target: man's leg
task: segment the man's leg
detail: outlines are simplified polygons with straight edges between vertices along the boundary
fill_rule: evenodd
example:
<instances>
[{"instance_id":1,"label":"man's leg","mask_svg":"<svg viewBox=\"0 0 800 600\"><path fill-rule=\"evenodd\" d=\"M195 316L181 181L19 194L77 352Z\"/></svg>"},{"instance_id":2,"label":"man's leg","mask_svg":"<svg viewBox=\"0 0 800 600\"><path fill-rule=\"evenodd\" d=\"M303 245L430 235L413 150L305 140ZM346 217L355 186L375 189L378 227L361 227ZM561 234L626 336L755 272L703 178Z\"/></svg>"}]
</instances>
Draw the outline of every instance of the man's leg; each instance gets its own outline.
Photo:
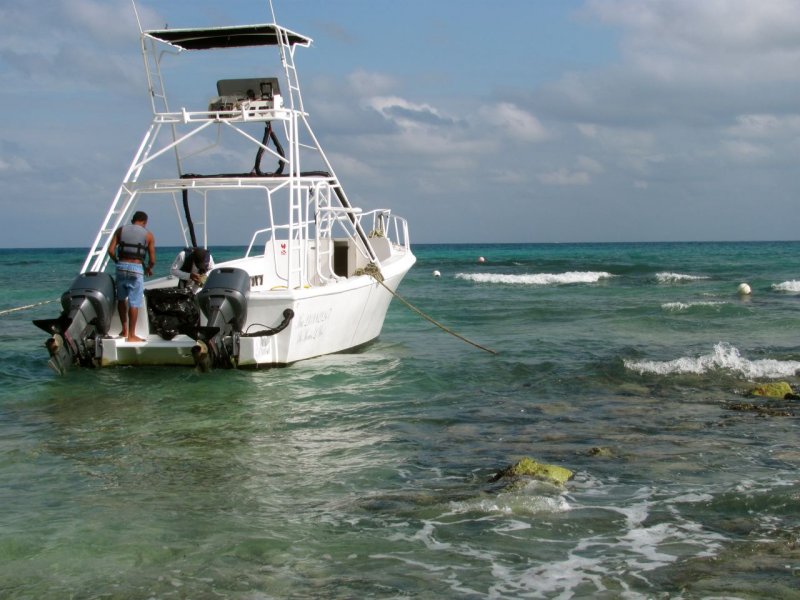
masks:
<instances>
[{"instance_id":1,"label":"man's leg","mask_svg":"<svg viewBox=\"0 0 800 600\"><path fill-rule=\"evenodd\" d=\"M128 333L127 320L128 315L127 304L128 303L124 300L118 302L118 311L122 327L121 331L119 335L124 338L127 338Z\"/></svg>"},{"instance_id":2,"label":"man's leg","mask_svg":"<svg viewBox=\"0 0 800 600\"><path fill-rule=\"evenodd\" d=\"M145 341L145 340L136 336L136 325L138 317L138 308L134 307L130 307L128 311L128 324L129 328L128 330L127 341L132 342L141 342Z\"/></svg>"},{"instance_id":3,"label":"man's leg","mask_svg":"<svg viewBox=\"0 0 800 600\"><path fill-rule=\"evenodd\" d=\"M128 330L127 341L132 342L143 342L144 340L136 335L136 328L138 317L139 307L143 305L144 293L143 285L144 281L143 276L136 276L132 281L130 293L128 301L129 306L128 311Z\"/></svg>"}]
</instances>

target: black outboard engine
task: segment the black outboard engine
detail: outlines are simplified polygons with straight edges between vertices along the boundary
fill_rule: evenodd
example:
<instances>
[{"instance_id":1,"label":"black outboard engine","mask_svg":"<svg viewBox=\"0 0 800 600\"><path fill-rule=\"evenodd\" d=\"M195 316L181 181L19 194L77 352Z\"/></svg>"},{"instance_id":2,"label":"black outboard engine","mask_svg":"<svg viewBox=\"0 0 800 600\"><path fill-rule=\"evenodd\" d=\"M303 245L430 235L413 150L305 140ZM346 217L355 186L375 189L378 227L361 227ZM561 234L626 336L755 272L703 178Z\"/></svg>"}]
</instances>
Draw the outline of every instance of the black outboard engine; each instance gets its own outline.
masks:
<instances>
[{"instance_id":1,"label":"black outboard engine","mask_svg":"<svg viewBox=\"0 0 800 600\"><path fill-rule=\"evenodd\" d=\"M108 333L114 308L115 291L112 276L102 272L87 272L76 276L69 289L61 296L62 314L56 319L33 320L34 324L51 335L45 344L51 356L48 364L59 374L64 374L69 367L74 364L90 367L95 366L95 341Z\"/></svg>"},{"instance_id":2,"label":"black outboard engine","mask_svg":"<svg viewBox=\"0 0 800 600\"><path fill-rule=\"evenodd\" d=\"M247 317L247 300L250 289L250 278L247 272L241 269L227 267L211 270L204 286L197 294L197 300L201 310L207 319L207 326L199 327L195 338L197 343L192 350L195 363L201 370L208 370L212 367L235 367L235 358L238 353L238 339Z\"/></svg>"}]
</instances>

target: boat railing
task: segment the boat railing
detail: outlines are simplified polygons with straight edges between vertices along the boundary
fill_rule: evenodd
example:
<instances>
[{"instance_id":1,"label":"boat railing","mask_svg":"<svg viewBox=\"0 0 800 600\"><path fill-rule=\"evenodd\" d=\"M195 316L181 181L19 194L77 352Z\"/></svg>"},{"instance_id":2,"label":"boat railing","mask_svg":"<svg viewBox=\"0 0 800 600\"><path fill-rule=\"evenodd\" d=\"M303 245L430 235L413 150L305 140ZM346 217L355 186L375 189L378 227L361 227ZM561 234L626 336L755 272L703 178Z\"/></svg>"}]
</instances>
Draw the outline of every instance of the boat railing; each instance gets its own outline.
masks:
<instances>
[{"instance_id":1,"label":"boat railing","mask_svg":"<svg viewBox=\"0 0 800 600\"><path fill-rule=\"evenodd\" d=\"M410 248L410 241L408 231L408 225L406 219L392 214L390 209L375 209L361 215L362 222L367 221L371 218L371 227L367 228L369 238L386 238L394 247L408 251Z\"/></svg>"},{"instance_id":2,"label":"boat railing","mask_svg":"<svg viewBox=\"0 0 800 600\"><path fill-rule=\"evenodd\" d=\"M275 280L283 282L277 287L286 289L304 286L309 283L305 265L303 261L304 251L308 243L307 239L292 237L291 232L297 230L297 225L281 224L260 229L254 232L248 245L244 259L261 258L265 263L266 273L270 274Z\"/></svg>"},{"instance_id":3,"label":"boat railing","mask_svg":"<svg viewBox=\"0 0 800 600\"><path fill-rule=\"evenodd\" d=\"M243 107L230 110L213 110L189 111L184 108L177 112L159 112L154 114L154 122L161 124L183 124L203 122L234 123L245 122L276 121L289 121L293 110L288 108L272 109L249 108Z\"/></svg>"},{"instance_id":4,"label":"boat railing","mask_svg":"<svg viewBox=\"0 0 800 600\"><path fill-rule=\"evenodd\" d=\"M396 248L406 250L410 249L407 221L401 217L394 215L387 209L376 209L363 213L361 209L336 206L320 206L317 210L317 217L318 229L326 232L327 236L333 237L332 229L334 224L339 226L347 237L355 241L359 240L359 229L367 232L367 237L372 239L379 238L385 238ZM356 244L365 260L370 260L369 254L360 244ZM322 230L318 225L327 221L332 222ZM371 227L366 227L367 223L371 223Z\"/></svg>"},{"instance_id":5,"label":"boat railing","mask_svg":"<svg viewBox=\"0 0 800 600\"><path fill-rule=\"evenodd\" d=\"M386 247L388 251L410 251L407 220L392 214L390 210L378 209L362 214L361 209L336 206L318 206L313 219L307 219L300 223L278 224L256 230L252 235L244 256L245 259L261 257L270 263L269 270L288 287L307 284L315 279L324 283L335 281L332 249L334 239L344 237L357 254L359 265L371 262L370 254L359 234L359 230L368 231L367 237L369 245ZM293 250L311 243L318 259L304 265L302 281L290 281L289 269ZM305 231L313 227L315 232L313 239L306 236L295 237L292 232ZM384 254L380 257L385 260L389 255ZM387 241L379 243L382 238Z\"/></svg>"},{"instance_id":6,"label":"boat railing","mask_svg":"<svg viewBox=\"0 0 800 600\"><path fill-rule=\"evenodd\" d=\"M334 259L334 245L333 240L342 237L349 241L349 247L353 248L360 258L356 261L361 264L367 264L370 260L370 251L366 246L359 234L362 212L360 208L327 205L331 188L325 184L317 187L318 193L313 195L317 201L315 214L315 248L317 253L316 268L316 275L323 284L338 280L338 275L335 274Z\"/></svg>"},{"instance_id":7,"label":"boat railing","mask_svg":"<svg viewBox=\"0 0 800 600\"><path fill-rule=\"evenodd\" d=\"M254 248L262 249L267 247L268 242L275 239L274 233L282 229L289 230L289 225L278 225L264 228L255 231L252 236L245 253L244 258L250 258L261 255L254 253ZM265 236L267 240L259 242L260 237L262 240Z\"/></svg>"},{"instance_id":8,"label":"boat railing","mask_svg":"<svg viewBox=\"0 0 800 600\"><path fill-rule=\"evenodd\" d=\"M342 235L350 240L363 260L369 262L370 254L360 237L359 231L363 214L360 208L337 206L319 206L317 210L317 235L318 239L322 237L337 238L336 227Z\"/></svg>"}]
</instances>

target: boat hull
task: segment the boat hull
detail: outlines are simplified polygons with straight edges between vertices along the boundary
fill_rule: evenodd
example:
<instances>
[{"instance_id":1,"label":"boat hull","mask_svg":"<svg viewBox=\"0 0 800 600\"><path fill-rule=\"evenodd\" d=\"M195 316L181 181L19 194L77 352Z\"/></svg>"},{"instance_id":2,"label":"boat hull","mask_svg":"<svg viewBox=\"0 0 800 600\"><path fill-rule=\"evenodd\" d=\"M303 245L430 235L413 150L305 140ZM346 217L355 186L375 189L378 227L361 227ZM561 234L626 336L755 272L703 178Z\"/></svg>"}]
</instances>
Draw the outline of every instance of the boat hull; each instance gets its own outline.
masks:
<instances>
[{"instance_id":1,"label":"boat hull","mask_svg":"<svg viewBox=\"0 0 800 600\"><path fill-rule=\"evenodd\" d=\"M346 351L369 343L379 336L394 292L415 260L410 253L406 258L383 269L383 283L368 275L361 275L323 286L294 290L253 290L248 294L247 319L235 347L235 366L253 368L285 365L322 355ZM189 336L178 335L168 341L151 332L146 318L140 318L136 332L146 342L132 343L118 337L106 337L97 340L98 365L103 367L133 365L191 366L195 364L192 351L197 342ZM293 310L293 316L286 327L277 333L271 333L283 320L286 309ZM139 314L147 314L145 306Z\"/></svg>"}]
</instances>

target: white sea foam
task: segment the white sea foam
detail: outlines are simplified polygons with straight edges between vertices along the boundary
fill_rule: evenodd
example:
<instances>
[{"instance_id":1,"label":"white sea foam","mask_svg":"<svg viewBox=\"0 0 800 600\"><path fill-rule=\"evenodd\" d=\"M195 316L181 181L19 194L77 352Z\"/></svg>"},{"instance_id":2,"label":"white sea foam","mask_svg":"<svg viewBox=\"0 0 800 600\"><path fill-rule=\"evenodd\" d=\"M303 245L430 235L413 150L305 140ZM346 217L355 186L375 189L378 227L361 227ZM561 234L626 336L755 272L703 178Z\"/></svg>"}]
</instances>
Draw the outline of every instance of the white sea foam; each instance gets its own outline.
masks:
<instances>
[{"instance_id":1,"label":"white sea foam","mask_svg":"<svg viewBox=\"0 0 800 600\"><path fill-rule=\"evenodd\" d=\"M676 562L683 556L715 556L724 540L723 536L710 532L700 524L690 521L684 521L679 524L659 523L647 526L640 524L630 526L622 535L608 536L599 535L581 540L563 559L534 565L519 573L505 565L493 562L492 572L497 582L490 590L490 597L546 597L573 598L576 594L583 597L592 592L600 593L609 591L608 583L614 581L626 587L623 581L617 579L618 574L624 572L636 572L639 578L646 582L646 573ZM649 598L629 590L619 597L632 598Z\"/></svg>"},{"instance_id":2,"label":"white sea foam","mask_svg":"<svg viewBox=\"0 0 800 600\"><path fill-rule=\"evenodd\" d=\"M494 528L494 531L500 533L509 533L521 531L531 529L531 523L525 521L517 519L509 519L502 525L498 526Z\"/></svg>"},{"instance_id":3,"label":"white sea foam","mask_svg":"<svg viewBox=\"0 0 800 600\"><path fill-rule=\"evenodd\" d=\"M711 494L703 492L688 492L684 494L676 497L671 500L675 503L689 503L710 502L713 500L713 496Z\"/></svg>"},{"instance_id":4,"label":"white sea foam","mask_svg":"<svg viewBox=\"0 0 800 600\"><path fill-rule=\"evenodd\" d=\"M656 274L656 278L659 283L674 283L710 279L706 276L700 276L670 272L660 272Z\"/></svg>"},{"instance_id":5,"label":"white sea foam","mask_svg":"<svg viewBox=\"0 0 800 600\"><path fill-rule=\"evenodd\" d=\"M558 513L570 511L570 503L562 496L553 497L530 495L515 493L504 493L491 498L485 498L451 503L452 512L456 514L474 512L491 514L496 513L506 515L523 514Z\"/></svg>"},{"instance_id":6,"label":"white sea foam","mask_svg":"<svg viewBox=\"0 0 800 600\"><path fill-rule=\"evenodd\" d=\"M681 531L671 524L667 523L659 523L652 526L633 528L620 538L619 544L627 548L635 556L627 562L634 563L643 571L648 571L671 563L676 560L676 556L659 550L671 540L680 540L685 543L684 536Z\"/></svg>"},{"instance_id":7,"label":"white sea foam","mask_svg":"<svg viewBox=\"0 0 800 600\"><path fill-rule=\"evenodd\" d=\"M800 293L800 281L793 280L771 285L772 289L776 291L794 293Z\"/></svg>"},{"instance_id":8,"label":"white sea foam","mask_svg":"<svg viewBox=\"0 0 800 600\"><path fill-rule=\"evenodd\" d=\"M425 522L415 535L406 537L409 541L425 544L427 549L440 549L467 557L474 563L486 563L494 580L488 591L488 597L564 598L587 597L617 589L619 597L644 600L648 595L640 594L629 588L628 573L647 584L650 573L687 557L715 557L726 539L723 535L710 531L702 523L680 515L680 505L714 500L707 490L676 491L677 495L647 485L633 491L629 502L598 505L592 501L584 505L569 495L573 511L589 511L585 518L600 519L600 531L571 542L559 537L538 538L538 554L524 565L477 542L473 545L468 539L439 548L431 547L431 540L439 537L451 539L444 530L464 521L445 518ZM519 511L497 510L506 498L523 496L525 489L501 494L491 500L484 499L450 503L451 511L442 517L483 509L491 514L480 521L496 523L491 532L522 541L528 539L529 531L543 524L542 515L513 514ZM456 569L446 578L451 590L465 593L471 590L468 570L462 571ZM667 506L675 518L670 522L648 522L652 512ZM414 567L414 558L405 552L395 555L375 555L371 557L399 560ZM442 566L430 564L427 569L433 572ZM624 521L620 522L616 515L624 515ZM558 498L546 497L551 502Z\"/></svg>"},{"instance_id":9,"label":"white sea foam","mask_svg":"<svg viewBox=\"0 0 800 600\"><path fill-rule=\"evenodd\" d=\"M613 277L612 273L588 271L584 272L544 273L514 275L510 274L488 273L457 273L455 278L481 283L492 283L534 285L551 285L585 283L595 283L601 280Z\"/></svg>"},{"instance_id":10,"label":"white sea foam","mask_svg":"<svg viewBox=\"0 0 800 600\"><path fill-rule=\"evenodd\" d=\"M674 374L702 374L719 370L731 372L749 379L768 378L774 379L793 376L800 368L800 361L784 361L772 359L749 360L741 356L740 351L735 347L729 344L721 342L715 345L712 353L696 357L683 357L668 361L660 361L644 360L640 361L624 360L625 367L641 374L669 375Z\"/></svg>"},{"instance_id":11,"label":"white sea foam","mask_svg":"<svg viewBox=\"0 0 800 600\"><path fill-rule=\"evenodd\" d=\"M661 305L662 309L669 312L685 312L697 307L717 308L729 303L720 301L696 301L687 303L681 302L669 302Z\"/></svg>"}]
</instances>

